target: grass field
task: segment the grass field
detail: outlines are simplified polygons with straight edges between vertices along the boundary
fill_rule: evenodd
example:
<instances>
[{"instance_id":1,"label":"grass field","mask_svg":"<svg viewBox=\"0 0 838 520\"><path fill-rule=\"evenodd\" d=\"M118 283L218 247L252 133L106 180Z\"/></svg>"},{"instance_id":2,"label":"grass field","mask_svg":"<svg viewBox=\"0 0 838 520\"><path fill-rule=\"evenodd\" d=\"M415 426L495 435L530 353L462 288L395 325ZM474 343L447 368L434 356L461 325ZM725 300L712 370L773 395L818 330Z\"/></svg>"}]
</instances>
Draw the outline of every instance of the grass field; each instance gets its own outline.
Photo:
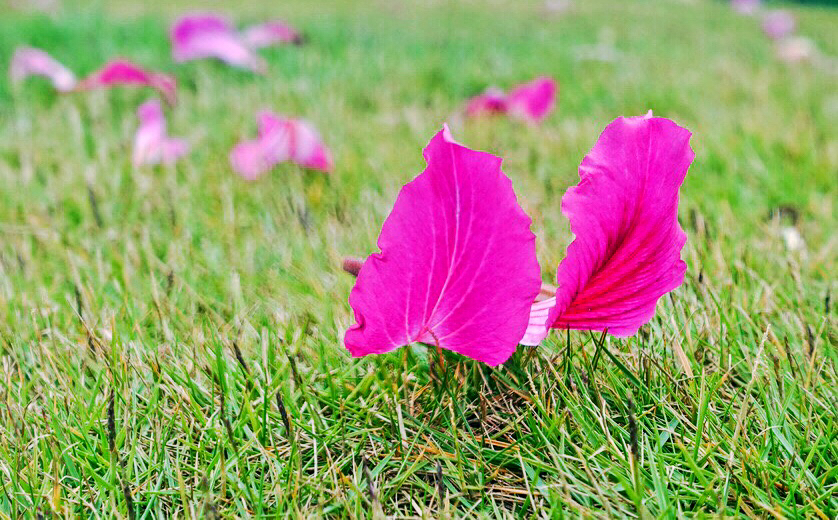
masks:
<instances>
[{"instance_id":1,"label":"grass field","mask_svg":"<svg viewBox=\"0 0 838 520\"><path fill-rule=\"evenodd\" d=\"M19 43L41 47L82 75L116 55L173 73L180 82L180 103L167 112L171 133L193 138L195 151L174 168L131 168L134 108L152 94L134 89L58 96L36 79L17 89L0 84L0 516L162 517L333 516L548 517L555 516L673 517L695 513L832 519L838 517L838 395L836 309L838 261L838 75L822 68L779 64L756 19L735 15L723 1L578 0L570 13L547 15L540 2L329 2L316 6L304 0L243 2L233 14L243 24L270 15L284 17L307 33L308 45L269 49L270 74L264 78L207 61L173 65L166 30L173 17L194 6L182 0L120 3L67 5L52 17L0 6L0 70ZM544 277L550 282L572 236L559 210L561 195L577 181L577 165L607 123L619 115L640 115L650 109L691 129L697 157L681 193L680 218L690 238L684 252L689 268L685 285L660 301L657 317L634 338L619 339L582 332L553 335L538 349L524 348L497 370L450 353L441 376L435 356L419 345L374 358L351 359L341 342L352 316L346 299L354 280L339 270L342 255L368 255L399 188L423 169L421 149L446 120L461 143L501 155L524 208L532 215ZM226 155L237 140L255 133L254 114L263 107L313 120L336 155L336 171L330 177L283 164L254 184L232 174ZM509 86L544 73L561 81L560 106L540 128L501 119L465 122L458 113L464 100L491 84ZM827 55L838 56L838 9L792 8L803 32ZM780 233L795 225L806 248L790 251ZM617 54L612 62L584 60L593 50L613 46Z\"/></svg>"}]
</instances>

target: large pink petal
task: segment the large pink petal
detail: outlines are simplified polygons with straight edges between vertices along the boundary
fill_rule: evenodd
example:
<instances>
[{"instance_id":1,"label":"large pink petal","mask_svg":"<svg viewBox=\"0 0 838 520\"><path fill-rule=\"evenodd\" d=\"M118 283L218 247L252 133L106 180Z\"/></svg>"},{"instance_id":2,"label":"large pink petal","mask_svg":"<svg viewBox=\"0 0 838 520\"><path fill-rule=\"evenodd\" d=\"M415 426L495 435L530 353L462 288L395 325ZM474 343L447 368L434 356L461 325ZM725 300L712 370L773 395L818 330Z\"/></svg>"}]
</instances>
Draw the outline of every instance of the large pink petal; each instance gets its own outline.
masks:
<instances>
[{"instance_id":1,"label":"large pink petal","mask_svg":"<svg viewBox=\"0 0 838 520\"><path fill-rule=\"evenodd\" d=\"M509 93L507 101L509 114L529 122L536 123L540 122L547 117L555 105L558 84L551 77L540 77L530 82L516 87Z\"/></svg>"},{"instance_id":2,"label":"large pink petal","mask_svg":"<svg viewBox=\"0 0 838 520\"><path fill-rule=\"evenodd\" d=\"M549 321L553 327L563 329L606 330L616 336L629 336L653 317L658 298L682 284L687 265L679 257L687 238L677 221L679 188L695 155L689 145L690 132L667 119L652 118L650 114L644 117L620 118L608 125L591 151L580 164L580 184L569 189L562 199L562 211L569 219L575 237L557 271L558 288L555 307L551 310Z\"/></svg>"},{"instance_id":3,"label":"large pink petal","mask_svg":"<svg viewBox=\"0 0 838 520\"><path fill-rule=\"evenodd\" d=\"M248 69L260 73L264 73L267 66L263 59L254 53L245 43L242 38L227 21L216 15L210 14L187 15L176 21L171 30L170 35L174 60L178 62L209 58L216 58L232 66Z\"/></svg>"},{"instance_id":4,"label":"large pink petal","mask_svg":"<svg viewBox=\"0 0 838 520\"><path fill-rule=\"evenodd\" d=\"M72 71L60 63L43 50L29 47L21 47L16 49L12 57L9 71L12 81L16 83L21 81L30 76L42 76L48 78L55 89L61 92L72 91L76 84L76 78Z\"/></svg>"},{"instance_id":5,"label":"large pink petal","mask_svg":"<svg viewBox=\"0 0 838 520\"><path fill-rule=\"evenodd\" d=\"M100 88L110 88L116 86L146 86L157 90L171 104L176 103L176 80L172 77L165 74L149 71L129 61L119 59L108 62L100 69L91 74L79 83L77 89L88 90Z\"/></svg>"},{"instance_id":6,"label":"large pink petal","mask_svg":"<svg viewBox=\"0 0 838 520\"><path fill-rule=\"evenodd\" d=\"M493 365L501 364L513 354L528 325L530 306L540 289L540 272L535 253L535 238L530 229L531 221L518 204L510 180L501 172L501 159L454 143L446 127L431 140L424 153L428 165L422 173L402 189L391 213L384 223L378 241L381 253L370 255L363 265L349 299L357 323L346 332L345 344L354 357L387 352L404 345L419 342L435 345Z\"/></svg>"},{"instance_id":7,"label":"large pink petal","mask_svg":"<svg viewBox=\"0 0 838 520\"><path fill-rule=\"evenodd\" d=\"M267 47L279 44L301 44L303 41L302 35L295 29L283 21L275 20L249 27L243 31L241 36L244 43L251 48L260 48Z\"/></svg>"}]
</instances>

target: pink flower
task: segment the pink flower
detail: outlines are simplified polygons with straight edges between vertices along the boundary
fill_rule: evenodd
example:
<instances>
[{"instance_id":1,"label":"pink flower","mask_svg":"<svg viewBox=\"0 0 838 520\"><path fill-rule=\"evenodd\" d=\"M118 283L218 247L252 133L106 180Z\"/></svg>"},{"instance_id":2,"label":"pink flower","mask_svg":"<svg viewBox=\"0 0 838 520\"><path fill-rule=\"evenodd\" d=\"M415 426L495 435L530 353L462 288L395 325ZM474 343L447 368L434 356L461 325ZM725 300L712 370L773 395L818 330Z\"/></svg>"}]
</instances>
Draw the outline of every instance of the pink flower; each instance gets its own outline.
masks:
<instances>
[{"instance_id":1,"label":"pink flower","mask_svg":"<svg viewBox=\"0 0 838 520\"><path fill-rule=\"evenodd\" d=\"M303 37L297 30L284 22L276 20L249 27L242 32L242 39L247 46L253 49L267 47L279 44L293 44L298 45L303 43Z\"/></svg>"},{"instance_id":2,"label":"pink flower","mask_svg":"<svg viewBox=\"0 0 838 520\"><path fill-rule=\"evenodd\" d=\"M766 12L764 16L762 26L764 33L770 38L776 41L783 39L791 35L795 31L796 23L794 16L789 11L777 9Z\"/></svg>"},{"instance_id":3,"label":"pink flower","mask_svg":"<svg viewBox=\"0 0 838 520\"><path fill-rule=\"evenodd\" d=\"M161 104L158 100L152 100L144 103L137 109L137 115L140 123L135 135L133 153L133 165L138 166L145 164L151 165L160 163L171 164L189 151L189 145L184 139L168 137L166 129L166 123Z\"/></svg>"},{"instance_id":4,"label":"pink flower","mask_svg":"<svg viewBox=\"0 0 838 520\"><path fill-rule=\"evenodd\" d=\"M73 90L76 84L76 78L73 72L57 61L44 51L36 48L28 47L18 47L12 57L9 71L12 82L18 83L30 76L42 76L50 80L54 88L61 92L67 92Z\"/></svg>"},{"instance_id":5,"label":"pink flower","mask_svg":"<svg viewBox=\"0 0 838 520\"><path fill-rule=\"evenodd\" d=\"M417 341L456 352L491 365L503 363L513 354L528 325L530 306L540 289L540 271L535 253L535 238L530 229L531 221L518 204L511 181L501 172L501 159L487 153L471 150L454 142L445 126L429 143L424 153L428 166L419 176L403 187L390 214L384 223L378 241L381 252L369 256L362 266L349 298L356 322L345 334L345 345L354 357L384 353Z\"/></svg>"},{"instance_id":6,"label":"pink flower","mask_svg":"<svg viewBox=\"0 0 838 520\"><path fill-rule=\"evenodd\" d=\"M481 94L469 100L466 107L466 115L473 117L485 114L507 113L512 117L531 123L541 123L554 108L558 87L557 81L547 77L540 77L530 82L517 86L508 95L496 87L491 87Z\"/></svg>"},{"instance_id":7,"label":"pink flower","mask_svg":"<svg viewBox=\"0 0 838 520\"><path fill-rule=\"evenodd\" d=\"M165 74L148 71L129 61L117 59L107 63L100 69L91 74L80 82L76 88L80 90L89 90L101 88L110 88L116 86L127 86L150 87L158 91L166 99L169 104L175 104L177 83L174 78Z\"/></svg>"},{"instance_id":8,"label":"pink flower","mask_svg":"<svg viewBox=\"0 0 838 520\"><path fill-rule=\"evenodd\" d=\"M759 9L761 4L761 0L731 0L731 5L735 11L741 14L748 15L752 15L756 13Z\"/></svg>"},{"instance_id":9,"label":"pink flower","mask_svg":"<svg viewBox=\"0 0 838 520\"><path fill-rule=\"evenodd\" d=\"M558 290L554 299L533 305L529 328L524 340L525 344L537 344L547 333L546 327L564 329L605 330L616 336L630 336L654 316L657 301L664 294L678 287L683 282L686 266L679 255L687 239L677 220L678 192L694 156L689 144L690 132L667 119L652 117L651 113L644 117L620 118L608 125L593 148L580 165L580 183L569 189L562 199L562 211L569 219L575 237L557 271ZM543 312L549 306L547 317Z\"/></svg>"},{"instance_id":10,"label":"pink flower","mask_svg":"<svg viewBox=\"0 0 838 520\"><path fill-rule=\"evenodd\" d=\"M243 39L225 19L213 14L194 14L185 16L176 21L171 30L170 37L172 46L173 58L176 62L183 62L197 59L216 58L232 66L248 69L258 73L265 73L267 66L263 59L254 53L245 43Z\"/></svg>"},{"instance_id":11,"label":"pink flower","mask_svg":"<svg viewBox=\"0 0 838 520\"><path fill-rule=\"evenodd\" d=\"M333 169L333 162L329 151L312 125L305 120L281 117L270 112L263 112L259 117L258 139L243 141L236 145L229 156L233 170L246 179L254 180L281 162L291 161L304 168L328 172Z\"/></svg>"}]
</instances>

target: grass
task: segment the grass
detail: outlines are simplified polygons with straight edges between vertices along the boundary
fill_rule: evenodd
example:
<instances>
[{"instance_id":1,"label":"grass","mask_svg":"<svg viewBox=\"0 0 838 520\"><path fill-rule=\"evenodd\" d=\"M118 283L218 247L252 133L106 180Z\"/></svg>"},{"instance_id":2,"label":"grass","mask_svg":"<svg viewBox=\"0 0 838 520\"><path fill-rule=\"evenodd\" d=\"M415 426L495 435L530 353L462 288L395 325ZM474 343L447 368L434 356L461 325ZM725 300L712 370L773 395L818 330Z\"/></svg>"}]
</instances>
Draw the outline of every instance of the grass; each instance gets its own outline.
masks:
<instances>
[{"instance_id":1,"label":"grass","mask_svg":"<svg viewBox=\"0 0 838 520\"><path fill-rule=\"evenodd\" d=\"M272 74L263 79L210 62L171 64L165 27L189 2L69 4L54 17L6 9L0 17L0 69L18 43L42 46L81 75L116 54L174 73L181 83L180 103L167 113L172 134L192 136L196 150L174 168L132 169L129 158L135 107L150 94L133 90L58 96L35 79L19 89L0 85L0 516L167 517L315 516L664 517L717 513L726 516L835 518L838 513L838 444L836 375L836 194L838 190L838 99L834 73L814 67L778 64L755 19L733 15L722 1L579 1L568 15L545 15L540 4L507 0L492 2L359 3L247 2L235 16L244 23L274 12L305 30L309 45L268 51ZM658 316L634 338L618 339L582 332L553 335L538 349L523 348L503 367L492 369L451 354L441 372L435 355L418 346L375 357L352 360L341 344L350 322L347 297L353 281L339 269L341 255L373 252L377 233L401 185L422 170L421 148L446 119L460 142L500 154L525 209L533 216L544 279L550 280L571 236L559 209L561 194L577 180L576 167L603 127L616 116L643 114L648 108L691 129L697 157L682 191L681 220L690 237L684 252L689 268L685 285L660 301ZM310 118L337 155L337 171L330 177L284 165L255 184L231 174L226 155L236 139L255 133L254 113L264 107ZM505 120L465 122L456 114L464 99L491 84L508 86L540 74L551 74L563 83L559 108L542 127L530 128ZM828 55L838 55L835 9L794 8L801 29ZM621 56L614 62L579 61L584 46L612 42ZM792 225L801 232L806 249L790 252L779 233Z\"/></svg>"}]
</instances>

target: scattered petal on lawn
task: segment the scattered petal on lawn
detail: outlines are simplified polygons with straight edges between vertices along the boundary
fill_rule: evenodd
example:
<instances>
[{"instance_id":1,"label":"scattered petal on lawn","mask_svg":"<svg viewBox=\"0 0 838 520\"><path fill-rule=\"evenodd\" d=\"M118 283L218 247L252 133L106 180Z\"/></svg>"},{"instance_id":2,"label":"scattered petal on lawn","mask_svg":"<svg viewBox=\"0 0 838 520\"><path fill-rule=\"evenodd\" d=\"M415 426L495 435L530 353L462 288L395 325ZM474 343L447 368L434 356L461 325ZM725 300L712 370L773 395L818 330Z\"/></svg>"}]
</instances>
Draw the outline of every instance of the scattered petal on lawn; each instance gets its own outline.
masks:
<instances>
[{"instance_id":1,"label":"scattered petal on lawn","mask_svg":"<svg viewBox=\"0 0 838 520\"><path fill-rule=\"evenodd\" d=\"M238 143L233 149L230 155L230 159L231 165L234 171L247 180L255 180L272 168L276 163L271 161L266 157L265 150L260 140L251 140Z\"/></svg>"},{"instance_id":2,"label":"scattered petal on lawn","mask_svg":"<svg viewBox=\"0 0 838 520\"><path fill-rule=\"evenodd\" d=\"M532 123L538 123L548 116L554 106L558 87L556 81L548 77L540 77L526 84L517 87L508 94L508 110L511 115Z\"/></svg>"},{"instance_id":3,"label":"scattered petal on lawn","mask_svg":"<svg viewBox=\"0 0 838 520\"><path fill-rule=\"evenodd\" d=\"M483 93L472 98L468 102L466 108L466 115L473 117L485 114L494 114L505 113L507 110L507 97L505 93L502 89L493 86L486 89Z\"/></svg>"},{"instance_id":4,"label":"scattered petal on lawn","mask_svg":"<svg viewBox=\"0 0 838 520\"><path fill-rule=\"evenodd\" d=\"M242 41L249 47L254 49L268 47L280 44L293 44L298 45L303 43L303 37L298 31L289 25L282 21L271 21L249 27L242 32Z\"/></svg>"},{"instance_id":5,"label":"scattered petal on lawn","mask_svg":"<svg viewBox=\"0 0 838 520\"><path fill-rule=\"evenodd\" d=\"M285 118L267 111L260 114L258 124L258 139L240 142L232 151L230 158L233 169L245 179L254 180L279 163L290 160L304 168L328 172L332 171L333 163L330 152L323 143L318 133L310 123L301 119Z\"/></svg>"},{"instance_id":6,"label":"scattered petal on lawn","mask_svg":"<svg viewBox=\"0 0 838 520\"><path fill-rule=\"evenodd\" d=\"M147 86L155 89L171 104L176 103L176 81L173 77L160 73L148 71L127 60L113 60L81 81L76 87L81 90L90 90L100 88L110 88L116 86Z\"/></svg>"},{"instance_id":7,"label":"scattered petal on lawn","mask_svg":"<svg viewBox=\"0 0 838 520\"><path fill-rule=\"evenodd\" d=\"M135 166L146 164L157 164L161 162L165 164L172 164L189 151L189 145L184 139L168 137L166 130L166 123L161 104L156 99L144 103L138 108L137 113L140 122L134 139L133 162Z\"/></svg>"},{"instance_id":8,"label":"scattered petal on lawn","mask_svg":"<svg viewBox=\"0 0 838 520\"><path fill-rule=\"evenodd\" d=\"M381 253L370 255L363 265L349 299L357 323L346 332L345 344L354 357L383 353L411 343L420 342L451 350L491 365L503 363L513 354L528 325L530 308L541 286L540 272L535 253L535 238L530 229L531 220L519 206L510 181L502 172L500 158L455 144L445 128L431 140L424 152L428 167L402 189L390 214L383 225L378 241Z\"/></svg>"},{"instance_id":9,"label":"scattered petal on lawn","mask_svg":"<svg viewBox=\"0 0 838 520\"><path fill-rule=\"evenodd\" d=\"M557 89L557 82L549 77L540 77L530 82L517 86L508 94L497 87L490 87L481 94L470 99L467 104L465 111L467 116L473 117L488 114L494 114L507 113L511 116L533 123L541 122L550 112L554 108Z\"/></svg>"},{"instance_id":10,"label":"scattered petal on lawn","mask_svg":"<svg viewBox=\"0 0 838 520\"><path fill-rule=\"evenodd\" d=\"M9 72L12 82L18 83L30 76L42 76L48 78L55 89L61 92L72 91L76 84L76 76L71 71L43 50L30 47L18 47L11 59Z\"/></svg>"},{"instance_id":11,"label":"scattered petal on lawn","mask_svg":"<svg viewBox=\"0 0 838 520\"><path fill-rule=\"evenodd\" d=\"M258 73L265 73L267 67L265 61L251 50L245 43L243 39L224 18L211 14L196 14L185 16L176 21L171 30L170 35L174 61L183 62L197 59L216 58L232 66L248 69Z\"/></svg>"},{"instance_id":12,"label":"scattered petal on lawn","mask_svg":"<svg viewBox=\"0 0 838 520\"><path fill-rule=\"evenodd\" d=\"M796 25L795 17L788 11L780 9L776 9L767 12L764 16L762 26L764 33L773 40L778 41L791 36L795 29Z\"/></svg>"},{"instance_id":13,"label":"scattered petal on lawn","mask_svg":"<svg viewBox=\"0 0 838 520\"><path fill-rule=\"evenodd\" d=\"M558 291L548 322L556 329L604 330L616 336L629 336L653 317L658 298L682 284L686 267L679 254L687 239L677 220L678 191L695 155L689 145L690 132L669 120L647 116L618 119L608 125L591 151L580 164L580 184L567 190L562 200L562 211L569 219L575 237L557 271Z\"/></svg>"},{"instance_id":14,"label":"scattered petal on lawn","mask_svg":"<svg viewBox=\"0 0 838 520\"><path fill-rule=\"evenodd\" d=\"M756 13L759 9L761 4L761 0L731 0L731 5L735 11L741 14L752 15Z\"/></svg>"},{"instance_id":15,"label":"scattered petal on lawn","mask_svg":"<svg viewBox=\"0 0 838 520\"><path fill-rule=\"evenodd\" d=\"M800 36L786 38L776 43L776 53L779 60L788 63L801 63L815 60L818 55L818 50L814 43L811 39Z\"/></svg>"}]
</instances>

